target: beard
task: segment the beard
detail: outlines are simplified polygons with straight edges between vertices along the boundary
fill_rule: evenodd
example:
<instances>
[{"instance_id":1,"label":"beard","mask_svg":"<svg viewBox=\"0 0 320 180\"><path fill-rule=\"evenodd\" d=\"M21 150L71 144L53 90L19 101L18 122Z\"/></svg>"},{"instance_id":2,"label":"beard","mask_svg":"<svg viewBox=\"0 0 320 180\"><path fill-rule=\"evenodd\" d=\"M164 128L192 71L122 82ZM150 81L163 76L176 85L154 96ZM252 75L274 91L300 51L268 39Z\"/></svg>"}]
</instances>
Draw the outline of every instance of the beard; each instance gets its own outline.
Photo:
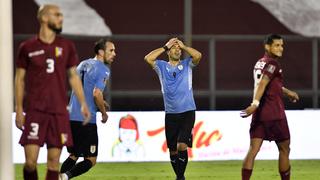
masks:
<instances>
[{"instance_id":1,"label":"beard","mask_svg":"<svg viewBox=\"0 0 320 180\"><path fill-rule=\"evenodd\" d=\"M60 34L62 31L62 27L59 28L54 25L53 23L49 23L48 25L49 29L50 29L56 33L56 34Z\"/></svg>"}]
</instances>

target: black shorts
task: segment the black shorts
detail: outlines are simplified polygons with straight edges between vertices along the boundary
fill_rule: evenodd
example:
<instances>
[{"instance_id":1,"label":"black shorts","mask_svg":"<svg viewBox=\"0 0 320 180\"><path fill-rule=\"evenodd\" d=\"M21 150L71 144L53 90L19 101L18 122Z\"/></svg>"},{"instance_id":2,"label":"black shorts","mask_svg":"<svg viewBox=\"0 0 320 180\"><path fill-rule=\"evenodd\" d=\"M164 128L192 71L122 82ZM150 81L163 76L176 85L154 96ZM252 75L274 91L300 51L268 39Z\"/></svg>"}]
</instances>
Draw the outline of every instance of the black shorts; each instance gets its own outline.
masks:
<instances>
[{"instance_id":1,"label":"black shorts","mask_svg":"<svg viewBox=\"0 0 320 180\"><path fill-rule=\"evenodd\" d=\"M165 118L165 130L167 145L171 152L172 151L176 151L177 149L177 143L185 143L189 146L187 147L192 147L192 131L194 126L195 120L195 111L189 111L181 113L175 114L166 113Z\"/></svg>"},{"instance_id":2,"label":"black shorts","mask_svg":"<svg viewBox=\"0 0 320 180\"><path fill-rule=\"evenodd\" d=\"M70 121L71 129L73 138L74 146L72 147L67 147L68 152L73 155L77 157L97 157L98 153L98 140L97 129L97 125L95 124L90 123L84 126L83 127L82 122L74 121Z\"/></svg>"}]
</instances>

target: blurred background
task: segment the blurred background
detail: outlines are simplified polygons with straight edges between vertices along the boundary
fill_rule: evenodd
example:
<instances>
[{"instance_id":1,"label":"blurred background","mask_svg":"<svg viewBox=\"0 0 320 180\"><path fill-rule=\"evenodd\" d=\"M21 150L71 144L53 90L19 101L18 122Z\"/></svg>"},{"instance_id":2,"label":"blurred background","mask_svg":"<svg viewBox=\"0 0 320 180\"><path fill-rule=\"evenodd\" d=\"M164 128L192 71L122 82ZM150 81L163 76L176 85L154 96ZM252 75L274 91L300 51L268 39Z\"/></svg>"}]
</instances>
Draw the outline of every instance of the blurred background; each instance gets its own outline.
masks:
<instances>
[{"instance_id":1,"label":"blurred background","mask_svg":"<svg viewBox=\"0 0 320 180\"><path fill-rule=\"evenodd\" d=\"M111 88L105 93L111 104L112 111L163 110L163 104L159 81L157 75L143 60L144 56L153 49L163 46L170 37L179 37L187 44L202 52L203 57L199 65L194 69L193 82L194 93L198 110L239 110L247 106L251 101L253 85L252 71L255 63L264 53L262 42L266 34L275 33L283 35L285 40L285 47L284 56L281 61L284 72L285 85L289 88L295 90L300 94L301 100L297 104L286 103L287 109L302 109L319 108L319 66L320 2L313 0L301 2L297 0L286 1L268 0L198 0L164 0L160 1L140 0L133 1L123 0L112 1L108 0L13 0L14 55L17 54L18 45L24 40L33 36L38 32L39 26L36 17L38 6L45 3L52 3L60 5L64 14L64 26L63 35L73 40L76 46L80 60L93 57L93 44L98 38L107 36L112 38L115 43L117 56L112 66Z\"/></svg>"}]
</instances>

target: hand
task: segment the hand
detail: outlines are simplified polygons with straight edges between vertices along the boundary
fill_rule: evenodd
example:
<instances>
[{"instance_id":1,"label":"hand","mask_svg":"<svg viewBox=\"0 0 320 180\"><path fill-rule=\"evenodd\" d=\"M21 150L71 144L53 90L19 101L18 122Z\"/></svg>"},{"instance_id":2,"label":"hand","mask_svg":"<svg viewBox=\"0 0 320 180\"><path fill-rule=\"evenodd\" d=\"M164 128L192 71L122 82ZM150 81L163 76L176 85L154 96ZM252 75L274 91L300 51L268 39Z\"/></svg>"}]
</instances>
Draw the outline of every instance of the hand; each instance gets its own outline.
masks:
<instances>
[{"instance_id":1,"label":"hand","mask_svg":"<svg viewBox=\"0 0 320 180\"><path fill-rule=\"evenodd\" d=\"M102 118L101 122L104 123L106 123L108 119L108 117L107 113L102 113Z\"/></svg>"},{"instance_id":2,"label":"hand","mask_svg":"<svg viewBox=\"0 0 320 180\"><path fill-rule=\"evenodd\" d=\"M182 41L178 40L177 41L177 42L180 48L183 49L186 47Z\"/></svg>"},{"instance_id":3,"label":"hand","mask_svg":"<svg viewBox=\"0 0 320 180\"><path fill-rule=\"evenodd\" d=\"M257 108L257 106L255 105L252 105L248 106L244 111L243 109L240 113L240 116L243 118L245 118L249 116L255 112Z\"/></svg>"},{"instance_id":4,"label":"hand","mask_svg":"<svg viewBox=\"0 0 320 180\"><path fill-rule=\"evenodd\" d=\"M299 97L297 93L293 91L289 91L287 95L290 101L294 103L296 103L299 99Z\"/></svg>"},{"instance_id":5,"label":"hand","mask_svg":"<svg viewBox=\"0 0 320 180\"><path fill-rule=\"evenodd\" d=\"M164 45L169 49L176 43L177 43L178 38L177 40L177 38L172 38Z\"/></svg>"},{"instance_id":6,"label":"hand","mask_svg":"<svg viewBox=\"0 0 320 180\"><path fill-rule=\"evenodd\" d=\"M18 111L16 112L16 116L15 123L17 128L21 130L23 130L23 128L25 121L25 117L22 111Z\"/></svg>"},{"instance_id":7,"label":"hand","mask_svg":"<svg viewBox=\"0 0 320 180\"><path fill-rule=\"evenodd\" d=\"M81 107L81 112L84 118L83 123L81 124L85 125L89 123L91 119L91 114L86 103L84 103Z\"/></svg>"}]
</instances>

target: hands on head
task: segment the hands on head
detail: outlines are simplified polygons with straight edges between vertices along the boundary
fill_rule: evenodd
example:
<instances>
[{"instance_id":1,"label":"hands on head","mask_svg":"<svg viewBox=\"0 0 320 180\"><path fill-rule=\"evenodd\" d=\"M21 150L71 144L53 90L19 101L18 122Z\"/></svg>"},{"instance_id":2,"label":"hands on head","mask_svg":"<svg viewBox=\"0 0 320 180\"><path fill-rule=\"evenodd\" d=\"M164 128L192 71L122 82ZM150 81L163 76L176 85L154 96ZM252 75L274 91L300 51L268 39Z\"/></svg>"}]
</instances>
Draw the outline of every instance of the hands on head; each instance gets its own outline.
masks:
<instances>
[{"instance_id":1,"label":"hands on head","mask_svg":"<svg viewBox=\"0 0 320 180\"><path fill-rule=\"evenodd\" d=\"M182 49L186 47L185 46L183 42L176 37L174 38L172 38L164 45L169 49L174 45L176 44L180 46L179 47Z\"/></svg>"}]
</instances>

